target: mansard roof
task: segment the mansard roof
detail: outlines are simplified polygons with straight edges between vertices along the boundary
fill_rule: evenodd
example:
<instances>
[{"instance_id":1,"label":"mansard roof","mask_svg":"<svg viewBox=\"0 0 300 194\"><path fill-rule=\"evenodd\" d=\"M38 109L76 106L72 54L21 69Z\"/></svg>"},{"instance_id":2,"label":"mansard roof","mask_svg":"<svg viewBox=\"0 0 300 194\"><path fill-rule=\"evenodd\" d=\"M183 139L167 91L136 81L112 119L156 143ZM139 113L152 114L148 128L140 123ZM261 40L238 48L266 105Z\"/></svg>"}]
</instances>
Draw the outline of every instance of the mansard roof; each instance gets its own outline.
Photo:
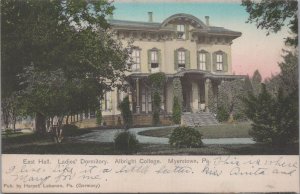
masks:
<instances>
[{"instance_id":1,"label":"mansard roof","mask_svg":"<svg viewBox=\"0 0 300 194\"><path fill-rule=\"evenodd\" d=\"M219 27L207 25L195 16L189 14L179 13L180 14L175 14L171 16L166 19L161 23L155 22L150 22L132 21L122 20L108 19L109 24L115 29L134 30L140 30L161 31L175 31L177 30L167 25L168 24L173 22L177 20L181 20L186 22L189 21L192 25L196 26L195 27L191 32L202 34L217 35L226 35L230 36L237 37L241 36L241 32L234 31L227 29L223 27Z\"/></svg>"}]
</instances>

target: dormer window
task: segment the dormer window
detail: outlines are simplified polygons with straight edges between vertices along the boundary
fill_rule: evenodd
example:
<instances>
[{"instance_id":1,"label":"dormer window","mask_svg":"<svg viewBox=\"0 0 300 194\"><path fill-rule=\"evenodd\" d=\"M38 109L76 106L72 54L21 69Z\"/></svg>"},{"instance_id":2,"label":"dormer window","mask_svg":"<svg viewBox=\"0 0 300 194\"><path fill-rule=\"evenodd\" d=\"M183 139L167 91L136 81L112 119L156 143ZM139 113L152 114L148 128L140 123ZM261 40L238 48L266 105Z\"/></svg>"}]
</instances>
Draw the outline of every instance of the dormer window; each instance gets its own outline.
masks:
<instances>
[{"instance_id":1,"label":"dormer window","mask_svg":"<svg viewBox=\"0 0 300 194\"><path fill-rule=\"evenodd\" d=\"M185 39L185 25L179 24L181 25L177 25L177 38L180 39Z\"/></svg>"}]
</instances>

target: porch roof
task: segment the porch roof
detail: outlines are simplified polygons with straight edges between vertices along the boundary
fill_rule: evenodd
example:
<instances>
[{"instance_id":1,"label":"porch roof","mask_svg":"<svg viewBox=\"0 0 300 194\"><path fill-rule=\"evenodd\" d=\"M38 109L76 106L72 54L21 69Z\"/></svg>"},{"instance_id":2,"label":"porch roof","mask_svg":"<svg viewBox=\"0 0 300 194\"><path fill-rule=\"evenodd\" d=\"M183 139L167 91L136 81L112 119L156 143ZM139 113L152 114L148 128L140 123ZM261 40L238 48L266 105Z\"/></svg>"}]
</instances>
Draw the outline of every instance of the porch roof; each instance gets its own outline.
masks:
<instances>
[{"instance_id":1,"label":"porch roof","mask_svg":"<svg viewBox=\"0 0 300 194\"><path fill-rule=\"evenodd\" d=\"M183 77L184 75L191 74L196 74L203 75L203 78L220 79L226 79L230 80L237 79L245 79L246 77L246 75L237 75L219 74L215 74L207 71L192 69L188 69L190 70L183 70L178 72L174 74L166 74L167 79L168 78L179 77ZM127 76L130 78L145 78L152 74L150 73L133 73Z\"/></svg>"}]
</instances>

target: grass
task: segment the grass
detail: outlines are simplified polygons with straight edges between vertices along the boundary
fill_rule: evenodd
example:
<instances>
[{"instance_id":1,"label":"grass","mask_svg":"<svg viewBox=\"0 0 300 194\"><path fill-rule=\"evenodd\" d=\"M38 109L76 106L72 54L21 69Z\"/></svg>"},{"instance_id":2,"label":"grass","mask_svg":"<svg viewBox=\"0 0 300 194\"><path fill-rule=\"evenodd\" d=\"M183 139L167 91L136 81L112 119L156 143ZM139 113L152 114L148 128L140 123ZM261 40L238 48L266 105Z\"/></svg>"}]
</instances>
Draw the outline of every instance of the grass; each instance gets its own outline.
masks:
<instances>
[{"instance_id":1,"label":"grass","mask_svg":"<svg viewBox=\"0 0 300 194\"><path fill-rule=\"evenodd\" d=\"M202 135L203 133L203 138L207 139L220 138L245 138L250 137L248 133L251 128L251 124L247 122L243 123L231 124L224 124L209 126L198 127L196 128ZM169 138L173 130L173 128L164 128L162 129L157 129L144 131L139 133L139 135L151 136L156 137L164 137Z\"/></svg>"},{"instance_id":2,"label":"grass","mask_svg":"<svg viewBox=\"0 0 300 194\"><path fill-rule=\"evenodd\" d=\"M114 143L107 143L91 142L77 141L66 138L63 143L58 144L53 142L50 136L40 136L36 134L22 134L18 133L8 137L2 136L2 153L7 154L63 154L86 155L113 155L128 154L114 150ZM153 144L140 144L140 150L136 153L130 153L129 154L142 155L280 155L297 155L299 152L299 144L295 144L279 147L273 147L265 144L237 145L206 145L200 148L174 148L169 145ZM211 130L209 134L215 134L222 129L226 132L220 132L219 135L227 132L233 134L241 134L242 132L237 133L238 129L243 129L244 133L249 125L244 123L244 128L241 128L242 125L221 125L216 128L213 126L202 128L199 130ZM74 136L81 135L85 133L89 133L92 129L78 129L69 136ZM156 131L155 134L168 135L173 130L169 128Z\"/></svg>"}]
</instances>

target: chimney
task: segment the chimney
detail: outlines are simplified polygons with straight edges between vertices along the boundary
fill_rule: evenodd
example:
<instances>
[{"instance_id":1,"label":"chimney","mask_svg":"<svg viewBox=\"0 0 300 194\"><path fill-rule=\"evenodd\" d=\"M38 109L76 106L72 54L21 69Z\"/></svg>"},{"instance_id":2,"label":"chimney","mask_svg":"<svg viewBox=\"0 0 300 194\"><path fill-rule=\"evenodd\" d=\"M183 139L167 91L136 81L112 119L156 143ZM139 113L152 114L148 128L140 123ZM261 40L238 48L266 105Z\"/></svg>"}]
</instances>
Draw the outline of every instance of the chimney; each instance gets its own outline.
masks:
<instances>
[{"instance_id":1,"label":"chimney","mask_svg":"<svg viewBox=\"0 0 300 194\"><path fill-rule=\"evenodd\" d=\"M209 26L209 16L205 16L206 21L206 25Z\"/></svg>"},{"instance_id":2,"label":"chimney","mask_svg":"<svg viewBox=\"0 0 300 194\"><path fill-rule=\"evenodd\" d=\"M148 12L148 22L153 22L153 12Z\"/></svg>"}]
</instances>

